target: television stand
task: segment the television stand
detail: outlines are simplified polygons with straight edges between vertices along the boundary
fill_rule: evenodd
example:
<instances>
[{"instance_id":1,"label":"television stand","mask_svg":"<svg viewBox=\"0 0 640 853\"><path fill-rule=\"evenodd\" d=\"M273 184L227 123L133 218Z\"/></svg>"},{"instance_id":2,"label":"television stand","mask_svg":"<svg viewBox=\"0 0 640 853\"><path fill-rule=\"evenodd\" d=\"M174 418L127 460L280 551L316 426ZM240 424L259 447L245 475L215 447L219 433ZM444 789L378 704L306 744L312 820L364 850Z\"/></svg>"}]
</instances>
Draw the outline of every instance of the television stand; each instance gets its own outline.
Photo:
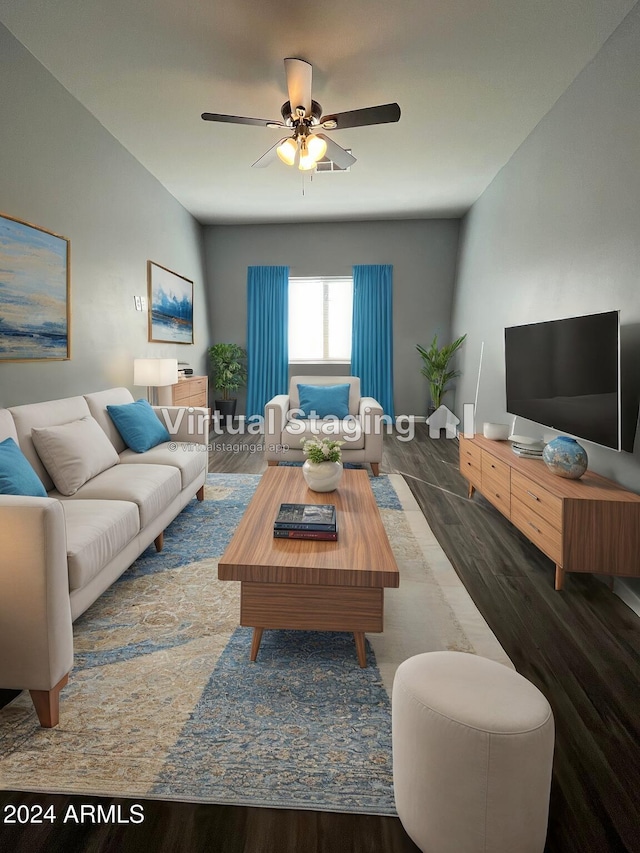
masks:
<instances>
[{"instance_id":1,"label":"television stand","mask_svg":"<svg viewBox=\"0 0 640 853\"><path fill-rule=\"evenodd\" d=\"M582 572L616 576L640 576L640 495L588 470L579 480L565 479L551 473L542 460L515 456L508 442L489 440L477 433L471 440L460 435L459 469L469 484L469 498L477 490L534 544L555 563L555 590L562 590L566 572Z\"/></svg>"}]
</instances>

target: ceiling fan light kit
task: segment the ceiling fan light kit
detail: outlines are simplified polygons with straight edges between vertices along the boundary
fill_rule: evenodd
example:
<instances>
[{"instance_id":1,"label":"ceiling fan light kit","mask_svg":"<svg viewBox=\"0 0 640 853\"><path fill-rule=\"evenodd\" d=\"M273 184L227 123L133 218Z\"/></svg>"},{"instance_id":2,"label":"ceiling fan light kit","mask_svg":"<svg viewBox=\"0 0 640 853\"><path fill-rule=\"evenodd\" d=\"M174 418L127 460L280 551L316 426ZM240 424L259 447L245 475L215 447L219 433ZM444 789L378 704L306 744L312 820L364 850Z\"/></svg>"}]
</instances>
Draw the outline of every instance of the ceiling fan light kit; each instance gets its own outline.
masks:
<instances>
[{"instance_id":1,"label":"ceiling fan light kit","mask_svg":"<svg viewBox=\"0 0 640 853\"><path fill-rule=\"evenodd\" d=\"M321 104L311 99L312 66L304 60L296 58L286 58L284 62L289 98L281 107L282 121L277 121L211 113L202 113L202 120L263 126L273 129L292 128L293 134L276 143L252 165L258 168L268 166L277 158L287 165L294 166L303 171L315 169L317 162L326 157L342 170L349 168L357 160L351 153L321 133L314 133L318 129L329 131L339 129L395 122L400 119L401 112L398 104L394 103L323 116Z\"/></svg>"},{"instance_id":2,"label":"ceiling fan light kit","mask_svg":"<svg viewBox=\"0 0 640 853\"><path fill-rule=\"evenodd\" d=\"M278 156L281 161L287 165L291 166L294 164L296 155L298 150L297 145L293 138L288 137L279 144L276 150Z\"/></svg>"}]
</instances>

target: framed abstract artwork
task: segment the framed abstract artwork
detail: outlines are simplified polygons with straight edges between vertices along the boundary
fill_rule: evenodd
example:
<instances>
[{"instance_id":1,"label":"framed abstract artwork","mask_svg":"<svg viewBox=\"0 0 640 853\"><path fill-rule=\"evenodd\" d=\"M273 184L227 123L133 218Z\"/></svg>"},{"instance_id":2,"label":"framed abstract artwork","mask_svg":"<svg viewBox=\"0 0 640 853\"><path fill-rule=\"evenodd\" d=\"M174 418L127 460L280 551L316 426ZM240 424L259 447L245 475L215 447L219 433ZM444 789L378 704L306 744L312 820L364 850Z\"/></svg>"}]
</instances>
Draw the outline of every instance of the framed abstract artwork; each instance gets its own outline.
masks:
<instances>
[{"instance_id":1,"label":"framed abstract artwork","mask_svg":"<svg viewBox=\"0 0 640 853\"><path fill-rule=\"evenodd\" d=\"M193 282L149 260L147 264L148 284L148 297L149 313L148 317L149 341L185 344L193 344Z\"/></svg>"},{"instance_id":2,"label":"framed abstract artwork","mask_svg":"<svg viewBox=\"0 0 640 853\"><path fill-rule=\"evenodd\" d=\"M0 213L0 361L68 360L70 356L70 240L42 228Z\"/></svg>"}]
</instances>

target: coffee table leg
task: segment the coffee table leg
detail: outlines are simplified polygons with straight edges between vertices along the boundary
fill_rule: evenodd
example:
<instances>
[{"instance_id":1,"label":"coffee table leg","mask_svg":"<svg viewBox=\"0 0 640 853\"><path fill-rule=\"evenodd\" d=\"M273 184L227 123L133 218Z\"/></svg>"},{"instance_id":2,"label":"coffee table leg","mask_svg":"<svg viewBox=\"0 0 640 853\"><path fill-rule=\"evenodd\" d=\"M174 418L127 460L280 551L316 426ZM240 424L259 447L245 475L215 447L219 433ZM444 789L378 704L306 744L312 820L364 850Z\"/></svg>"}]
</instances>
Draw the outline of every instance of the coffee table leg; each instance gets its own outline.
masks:
<instances>
[{"instance_id":1,"label":"coffee table leg","mask_svg":"<svg viewBox=\"0 0 640 853\"><path fill-rule=\"evenodd\" d=\"M255 662L257 657L261 642L263 632L263 628L254 627L251 649L250 656L251 661Z\"/></svg>"},{"instance_id":2,"label":"coffee table leg","mask_svg":"<svg viewBox=\"0 0 640 853\"><path fill-rule=\"evenodd\" d=\"M366 668L367 666L365 644L365 636L364 632L353 632L355 641L358 661L361 668Z\"/></svg>"}]
</instances>

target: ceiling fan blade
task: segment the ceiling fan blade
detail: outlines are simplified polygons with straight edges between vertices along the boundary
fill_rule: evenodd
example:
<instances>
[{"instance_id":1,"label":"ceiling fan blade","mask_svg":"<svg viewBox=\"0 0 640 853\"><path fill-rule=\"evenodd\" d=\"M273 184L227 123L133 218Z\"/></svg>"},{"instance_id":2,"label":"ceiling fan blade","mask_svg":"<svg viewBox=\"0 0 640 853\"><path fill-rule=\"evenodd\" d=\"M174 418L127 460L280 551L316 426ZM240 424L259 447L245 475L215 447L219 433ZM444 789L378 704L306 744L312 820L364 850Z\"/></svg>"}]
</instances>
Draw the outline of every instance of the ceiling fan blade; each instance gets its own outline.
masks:
<instances>
[{"instance_id":1,"label":"ceiling fan blade","mask_svg":"<svg viewBox=\"0 0 640 853\"><path fill-rule=\"evenodd\" d=\"M284 123L280 121L262 119L211 113L206 112L201 115L201 118L206 121L210 121L248 125L284 127Z\"/></svg>"},{"instance_id":2,"label":"ceiling fan blade","mask_svg":"<svg viewBox=\"0 0 640 853\"><path fill-rule=\"evenodd\" d=\"M287 86L292 114L295 114L296 107L304 107L306 117L311 114L312 67L310 63L297 58L284 58Z\"/></svg>"},{"instance_id":3,"label":"ceiling fan blade","mask_svg":"<svg viewBox=\"0 0 640 853\"><path fill-rule=\"evenodd\" d=\"M279 140L264 154L256 161L252 164L252 168L263 168L272 164L277 158L277 147L289 137L284 137Z\"/></svg>"},{"instance_id":4,"label":"ceiling fan blade","mask_svg":"<svg viewBox=\"0 0 640 853\"><path fill-rule=\"evenodd\" d=\"M351 154L331 139L323 134L316 134L326 142L327 148L325 156L339 167L343 169L347 168L356 162L356 158Z\"/></svg>"},{"instance_id":5,"label":"ceiling fan blade","mask_svg":"<svg viewBox=\"0 0 640 853\"><path fill-rule=\"evenodd\" d=\"M327 122L335 122L335 127L324 128L327 129L340 129L396 122L400 119L401 113L400 106L396 103L393 103L366 108L328 115L321 117L320 124L323 125Z\"/></svg>"}]
</instances>

